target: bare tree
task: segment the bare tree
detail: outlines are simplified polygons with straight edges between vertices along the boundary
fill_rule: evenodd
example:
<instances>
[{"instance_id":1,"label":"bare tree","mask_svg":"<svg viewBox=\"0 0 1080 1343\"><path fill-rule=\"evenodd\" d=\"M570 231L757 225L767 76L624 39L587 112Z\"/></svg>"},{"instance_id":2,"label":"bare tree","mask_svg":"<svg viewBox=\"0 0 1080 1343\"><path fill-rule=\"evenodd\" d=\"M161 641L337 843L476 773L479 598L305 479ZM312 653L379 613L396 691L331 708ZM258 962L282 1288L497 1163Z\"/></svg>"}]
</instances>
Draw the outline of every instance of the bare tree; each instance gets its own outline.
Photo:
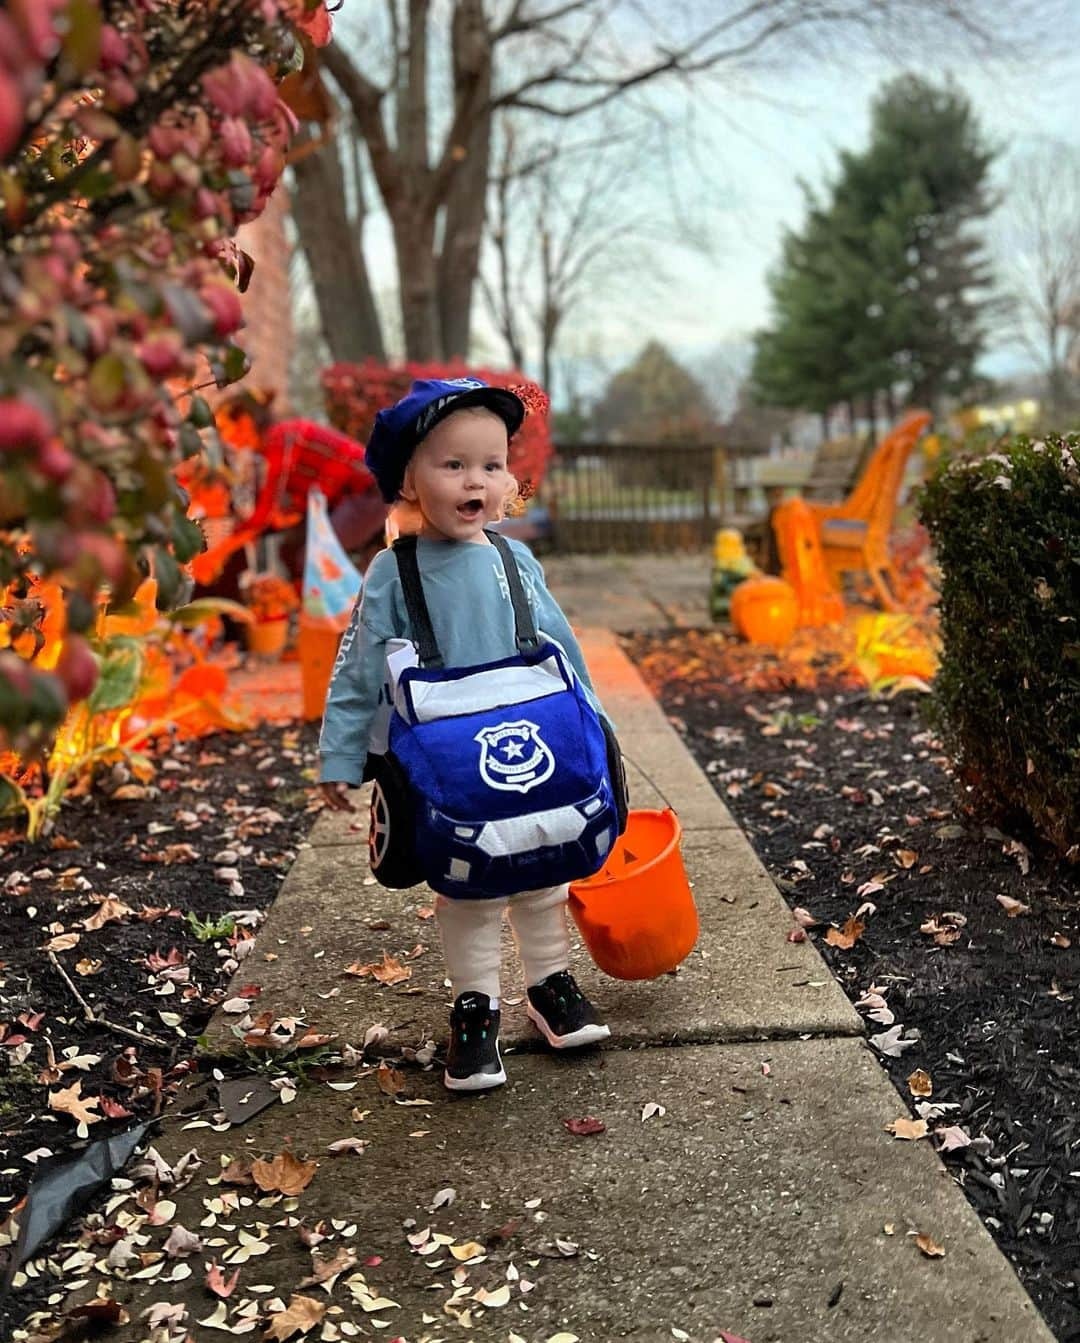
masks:
<instances>
[{"instance_id":1,"label":"bare tree","mask_svg":"<svg viewBox=\"0 0 1080 1343\"><path fill-rule=\"evenodd\" d=\"M1011 30L1048 22L1047 4L1016 0L1005 6L993 0L868 0L719 0L702 8L708 17L693 29L685 5L663 0L648 9L622 0L384 0L389 34L381 68L372 71L368 53L380 53L379 43L366 40L363 54L351 55L339 37L320 57L352 108L393 233L406 354L414 359L465 353L487 202L486 184L495 112L511 109L564 124L661 80L683 79L740 68L769 51L799 60L831 32L847 34L846 59L859 44L889 51L930 38L938 48L947 34L965 41L966 50L988 50L1007 22Z\"/></svg>"},{"instance_id":2,"label":"bare tree","mask_svg":"<svg viewBox=\"0 0 1080 1343\"><path fill-rule=\"evenodd\" d=\"M1021 153L1010 175L1001 249L1007 270L1011 310L1020 321L1021 333L1045 372L1049 404L1058 408L1070 401L1069 370L1080 351L1080 149L1059 141L1050 141Z\"/></svg>"},{"instance_id":3,"label":"bare tree","mask_svg":"<svg viewBox=\"0 0 1080 1343\"><path fill-rule=\"evenodd\" d=\"M627 287L629 275L637 293L659 274L657 262L645 253L643 243L657 222L625 189L648 157L648 142L639 136L620 135L615 131L568 145L549 137L523 140L509 117L499 127L501 150L490 184L490 274L482 270L479 278L486 305L516 367L525 367L529 350L534 350L542 384L551 392L554 382L554 359L559 336L570 314L600 285Z\"/></svg>"}]
</instances>

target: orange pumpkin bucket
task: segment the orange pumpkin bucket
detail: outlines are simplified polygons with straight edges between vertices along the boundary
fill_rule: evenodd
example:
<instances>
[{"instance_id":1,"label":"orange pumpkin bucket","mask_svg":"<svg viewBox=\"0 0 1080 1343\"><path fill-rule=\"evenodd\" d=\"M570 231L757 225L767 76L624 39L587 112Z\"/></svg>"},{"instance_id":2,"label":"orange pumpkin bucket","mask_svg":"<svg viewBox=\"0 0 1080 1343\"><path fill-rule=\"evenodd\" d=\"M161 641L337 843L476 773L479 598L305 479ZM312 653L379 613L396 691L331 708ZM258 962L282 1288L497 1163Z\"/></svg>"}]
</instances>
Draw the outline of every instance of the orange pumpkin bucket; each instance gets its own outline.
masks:
<instances>
[{"instance_id":1,"label":"orange pumpkin bucket","mask_svg":"<svg viewBox=\"0 0 1080 1343\"><path fill-rule=\"evenodd\" d=\"M627 980L652 979L678 966L692 950L699 932L698 916L680 852L681 826L675 813L671 810L631 810L626 828L602 869L590 878L570 884L569 907L594 962L608 975Z\"/></svg>"}]
</instances>

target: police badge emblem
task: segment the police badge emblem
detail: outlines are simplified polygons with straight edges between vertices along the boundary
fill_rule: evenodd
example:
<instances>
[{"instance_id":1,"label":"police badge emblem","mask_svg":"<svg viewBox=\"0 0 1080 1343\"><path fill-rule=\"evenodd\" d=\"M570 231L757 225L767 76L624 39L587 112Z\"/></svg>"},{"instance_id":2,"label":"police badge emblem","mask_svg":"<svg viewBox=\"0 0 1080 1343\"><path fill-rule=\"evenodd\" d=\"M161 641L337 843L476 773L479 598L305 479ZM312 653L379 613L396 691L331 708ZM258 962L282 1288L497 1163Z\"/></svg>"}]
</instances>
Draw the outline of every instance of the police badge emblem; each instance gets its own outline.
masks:
<instances>
[{"instance_id":1,"label":"police badge emblem","mask_svg":"<svg viewBox=\"0 0 1080 1343\"><path fill-rule=\"evenodd\" d=\"M494 789L525 793L549 779L554 772L556 763L553 753L540 736L538 726L526 720L517 720L482 729L474 738L481 746L479 773L485 784Z\"/></svg>"}]
</instances>

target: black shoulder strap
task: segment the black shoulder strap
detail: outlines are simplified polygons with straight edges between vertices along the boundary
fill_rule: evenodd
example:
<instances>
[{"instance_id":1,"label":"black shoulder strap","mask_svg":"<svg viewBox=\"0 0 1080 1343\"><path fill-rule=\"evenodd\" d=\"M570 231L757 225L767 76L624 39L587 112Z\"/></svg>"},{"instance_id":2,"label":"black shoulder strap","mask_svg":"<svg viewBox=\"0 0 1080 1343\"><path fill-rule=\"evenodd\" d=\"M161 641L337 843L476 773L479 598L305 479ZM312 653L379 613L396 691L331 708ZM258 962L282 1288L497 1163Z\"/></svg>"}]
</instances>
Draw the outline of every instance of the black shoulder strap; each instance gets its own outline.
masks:
<instances>
[{"instance_id":1,"label":"black shoulder strap","mask_svg":"<svg viewBox=\"0 0 1080 1343\"><path fill-rule=\"evenodd\" d=\"M438 647L423 590L417 556L417 538L414 534L400 537L392 543L409 618L418 646L420 666L438 669L444 666L443 657ZM540 643L532 613L513 552L505 538L495 531L486 530L486 534L498 552L506 575L515 623L515 637L518 650L523 653L535 651Z\"/></svg>"},{"instance_id":2,"label":"black shoulder strap","mask_svg":"<svg viewBox=\"0 0 1080 1343\"><path fill-rule=\"evenodd\" d=\"M518 650L522 653L535 651L540 644L533 616L512 549L504 536L492 530L485 529L485 533L498 550L506 574L515 622L515 633Z\"/></svg>"},{"instance_id":3,"label":"black shoulder strap","mask_svg":"<svg viewBox=\"0 0 1080 1343\"><path fill-rule=\"evenodd\" d=\"M444 662L436 641L422 584L417 557L417 535L406 535L395 540L393 546L407 611L412 629L417 641L419 662L422 667L443 668Z\"/></svg>"}]
</instances>

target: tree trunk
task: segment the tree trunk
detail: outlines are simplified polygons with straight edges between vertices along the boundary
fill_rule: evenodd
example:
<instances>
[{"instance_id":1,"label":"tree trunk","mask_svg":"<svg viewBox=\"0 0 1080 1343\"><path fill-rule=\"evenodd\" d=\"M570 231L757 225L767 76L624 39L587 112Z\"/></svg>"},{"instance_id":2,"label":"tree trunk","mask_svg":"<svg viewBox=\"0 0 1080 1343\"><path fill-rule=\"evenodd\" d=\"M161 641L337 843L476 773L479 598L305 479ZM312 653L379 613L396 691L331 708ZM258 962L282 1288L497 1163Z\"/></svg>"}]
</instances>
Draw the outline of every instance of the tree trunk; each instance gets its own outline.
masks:
<instances>
[{"instance_id":1,"label":"tree trunk","mask_svg":"<svg viewBox=\"0 0 1080 1343\"><path fill-rule=\"evenodd\" d=\"M386 362L380 323L363 254L359 227L349 220L345 206L344 178L336 136L320 149L294 162L295 188L292 201L293 214L312 277L322 330L333 361L355 361L370 357Z\"/></svg>"},{"instance_id":2,"label":"tree trunk","mask_svg":"<svg viewBox=\"0 0 1080 1343\"><path fill-rule=\"evenodd\" d=\"M467 358L469 352L472 302L479 268L485 222L493 117L490 110L492 50L480 0L464 0L455 9L453 24L453 50L455 98L472 98L481 109L464 145L452 147L452 152L463 154L448 194L441 252L438 260L437 302L443 358Z\"/></svg>"},{"instance_id":3,"label":"tree trunk","mask_svg":"<svg viewBox=\"0 0 1080 1343\"><path fill-rule=\"evenodd\" d=\"M406 359L412 361L427 362L439 360L441 354L436 303L437 278L434 251L435 218L431 213L423 213L414 205L407 202L402 210L396 211L392 220L394 233Z\"/></svg>"}]
</instances>

